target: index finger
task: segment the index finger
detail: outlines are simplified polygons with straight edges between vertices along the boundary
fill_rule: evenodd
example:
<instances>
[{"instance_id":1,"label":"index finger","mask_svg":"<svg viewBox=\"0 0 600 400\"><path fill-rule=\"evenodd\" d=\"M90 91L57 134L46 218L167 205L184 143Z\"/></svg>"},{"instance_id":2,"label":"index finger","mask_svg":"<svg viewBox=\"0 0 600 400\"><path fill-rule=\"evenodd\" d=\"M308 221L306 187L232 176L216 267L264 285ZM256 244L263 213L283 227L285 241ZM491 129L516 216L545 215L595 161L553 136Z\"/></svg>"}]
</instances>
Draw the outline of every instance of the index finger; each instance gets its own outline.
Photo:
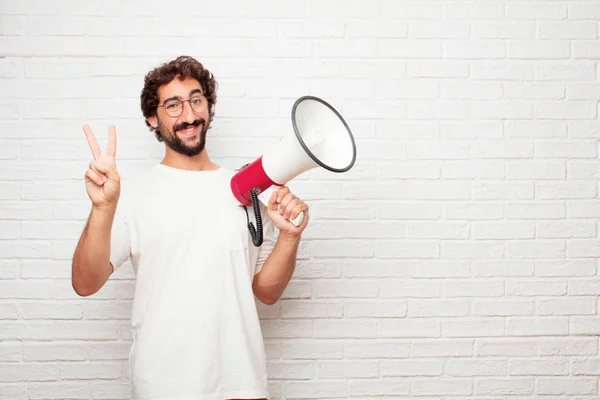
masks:
<instances>
[{"instance_id":1,"label":"index finger","mask_svg":"<svg viewBox=\"0 0 600 400\"><path fill-rule=\"evenodd\" d=\"M115 157L116 153L116 131L115 126L111 124L109 127L108 143L107 147L106 154L110 156Z\"/></svg>"},{"instance_id":2,"label":"index finger","mask_svg":"<svg viewBox=\"0 0 600 400\"><path fill-rule=\"evenodd\" d=\"M102 155L101 150L97 141L89 126L88 125L84 125L83 129L85 133L88 143L93 155L96 160Z\"/></svg>"}]
</instances>

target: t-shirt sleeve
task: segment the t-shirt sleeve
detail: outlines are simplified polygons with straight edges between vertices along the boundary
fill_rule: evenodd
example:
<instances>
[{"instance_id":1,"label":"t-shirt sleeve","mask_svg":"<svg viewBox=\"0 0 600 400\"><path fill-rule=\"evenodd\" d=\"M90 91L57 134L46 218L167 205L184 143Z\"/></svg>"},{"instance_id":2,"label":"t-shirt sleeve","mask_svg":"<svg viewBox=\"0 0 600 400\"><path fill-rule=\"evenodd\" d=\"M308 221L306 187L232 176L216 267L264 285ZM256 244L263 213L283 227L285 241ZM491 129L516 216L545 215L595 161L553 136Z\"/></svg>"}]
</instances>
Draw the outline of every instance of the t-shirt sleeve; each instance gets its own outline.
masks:
<instances>
[{"instance_id":1,"label":"t-shirt sleeve","mask_svg":"<svg viewBox=\"0 0 600 400\"><path fill-rule=\"evenodd\" d=\"M110 241L110 261L113 267L113 271L115 271L125 263L130 258L130 241L129 230L127 225L127 221L121 208L117 206L117 210L113 222Z\"/></svg>"},{"instance_id":2,"label":"t-shirt sleeve","mask_svg":"<svg viewBox=\"0 0 600 400\"><path fill-rule=\"evenodd\" d=\"M266 260L271 253L276 243L278 236L278 230L272 221L269 217L267 213L266 208L261 207L262 212L263 230L263 241L262 245L258 249L258 254L255 266L255 275L260 272Z\"/></svg>"}]
</instances>

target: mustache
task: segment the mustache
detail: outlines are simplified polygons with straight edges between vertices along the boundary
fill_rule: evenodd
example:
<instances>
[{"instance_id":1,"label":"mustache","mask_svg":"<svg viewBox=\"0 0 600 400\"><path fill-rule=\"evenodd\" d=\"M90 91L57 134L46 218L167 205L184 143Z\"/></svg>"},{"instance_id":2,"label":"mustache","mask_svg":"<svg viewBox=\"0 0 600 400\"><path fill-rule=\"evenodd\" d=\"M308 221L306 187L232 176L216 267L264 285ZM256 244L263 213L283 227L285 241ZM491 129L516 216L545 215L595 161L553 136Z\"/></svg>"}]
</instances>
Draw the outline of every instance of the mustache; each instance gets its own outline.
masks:
<instances>
[{"instance_id":1,"label":"mustache","mask_svg":"<svg viewBox=\"0 0 600 400\"><path fill-rule=\"evenodd\" d=\"M206 122L203 118L199 118L201 119L197 119L191 123L183 122L175 126L174 125L173 131L176 132L179 130L188 128L190 126L198 127L201 123L205 126Z\"/></svg>"}]
</instances>

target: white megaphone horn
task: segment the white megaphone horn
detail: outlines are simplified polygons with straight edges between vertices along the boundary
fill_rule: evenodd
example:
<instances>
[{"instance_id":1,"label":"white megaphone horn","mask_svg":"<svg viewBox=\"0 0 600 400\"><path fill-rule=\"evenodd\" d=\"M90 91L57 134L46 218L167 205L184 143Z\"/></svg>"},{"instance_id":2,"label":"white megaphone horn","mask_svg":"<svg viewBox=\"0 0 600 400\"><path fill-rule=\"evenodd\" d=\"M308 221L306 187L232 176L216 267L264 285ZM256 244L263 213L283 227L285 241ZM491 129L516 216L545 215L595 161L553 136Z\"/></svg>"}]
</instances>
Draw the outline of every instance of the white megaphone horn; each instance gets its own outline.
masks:
<instances>
[{"instance_id":1,"label":"white megaphone horn","mask_svg":"<svg viewBox=\"0 0 600 400\"><path fill-rule=\"evenodd\" d=\"M240 203L245 206L253 205L257 226L256 230L249 220L248 226L253 238L254 246L262 245L262 222L258 204L259 194L266 194L275 189L274 186L283 186L297 176L315 167L322 167L333 172L342 173L351 169L356 159L356 146L352 132L342 117L330 104L319 98L312 96L304 96L297 99L292 108L291 119L295 135L287 135L269 152L241 168L232 178L230 184L233 194ZM297 226L302 222L303 213L291 222ZM268 200L266 195L259 198L265 205Z\"/></svg>"}]
</instances>

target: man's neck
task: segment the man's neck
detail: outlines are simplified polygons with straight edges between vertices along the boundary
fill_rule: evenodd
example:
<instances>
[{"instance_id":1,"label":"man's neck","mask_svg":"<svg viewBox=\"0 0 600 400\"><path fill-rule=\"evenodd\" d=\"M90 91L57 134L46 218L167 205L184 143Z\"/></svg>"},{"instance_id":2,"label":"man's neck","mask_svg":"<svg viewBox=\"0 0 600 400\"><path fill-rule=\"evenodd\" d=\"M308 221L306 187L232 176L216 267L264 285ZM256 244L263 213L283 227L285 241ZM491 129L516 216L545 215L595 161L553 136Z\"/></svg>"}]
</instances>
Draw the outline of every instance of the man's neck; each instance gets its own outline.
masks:
<instances>
[{"instance_id":1,"label":"man's neck","mask_svg":"<svg viewBox=\"0 0 600 400\"><path fill-rule=\"evenodd\" d=\"M207 171L219 169L218 165L211 161L205 148L200 154L192 157L178 153L167 147L165 156L161 162L161 164L174 168L186 170L199 171Z\"/></svg>"}]
</instances>

